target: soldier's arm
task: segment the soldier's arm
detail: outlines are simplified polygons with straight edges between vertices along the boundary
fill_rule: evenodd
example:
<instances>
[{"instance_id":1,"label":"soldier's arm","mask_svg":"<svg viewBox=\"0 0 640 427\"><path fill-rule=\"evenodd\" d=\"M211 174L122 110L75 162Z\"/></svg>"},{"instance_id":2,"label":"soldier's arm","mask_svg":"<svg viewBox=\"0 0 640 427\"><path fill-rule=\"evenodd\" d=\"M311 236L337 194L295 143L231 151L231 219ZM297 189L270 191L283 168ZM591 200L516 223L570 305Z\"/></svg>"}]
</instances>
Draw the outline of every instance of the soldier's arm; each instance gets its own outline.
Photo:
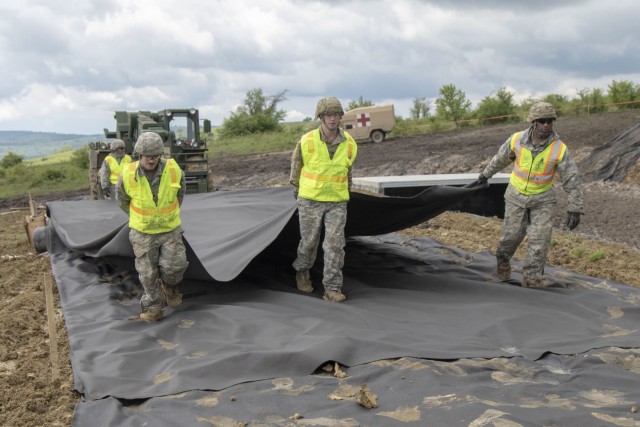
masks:
<instances>
[{"instance_id":1,"label":"soldier's arm","mask_svg":"<svg viewBox=\"0 0 640 427\"><path fill-rule=\"evenodd\" d=\"M181 188L178 190L177 197L180 206L182 204L184 197L186 193L186 184L185 175L183 171L180 182Z\"/></svg>"},{"instance_id":2,"label":"soldier's arm","mask_svg":"<svg viewBox=\"0 0 640 427\"><path fill-rule=\"evenodd\" d=\"M291 162L290 183L294 186L296 191L298 190L301 170L303 165L303 161L301 149L301 143L302 142L298 141L292 155Z\"/></svg>"},{"instance_id":3,"label":"soldier's arm","mask_svg":"<svg viewBox=\"0 0 640 427\"><path fill-rule=\"evenodd\" d=\"M484 169L482 173L485 177L490 178L510 164L515 160L515 154L511 149L510 145L511 137L509 137L503 144L499 149L497 154L493 157L488 165Z\"/></svg>"},{"instance_id":4,"label":"soldier's arm","mask_svg":"<svg viewBox=\"0 0 640 427\"><path fill-rule=\"evenodd\" d=\"M106 188L110 186L110 169L107 162L103 161L102 165L99 171L100 185L102 189Z\"/></svg>"},{"instance_id":5,"label":"soldier's arm","mask_svg":"<svg viewBox=\"0 0 640 427\"><path fill-rule=\"evenodd\" d=\"M119 206L127 215L129 215L130 203L131 199L124 189L123 181L123 177L124 176L120 175L117 182L116 187L116 199Z\"/></svg>"},{"instance_id":6,"label":"soldier's arm","mask_svg":"<svg viewBox=\"0 0 640 427\"><path fill-rule=\"evenodd\" d=\"M567 194L568 204L568 211L583 213L583 194L581 181L578 168L569 150L567 149L563 158L558 164L557 171L562 179L562 184L563 188Z\"/></svg>"}]
</instances>

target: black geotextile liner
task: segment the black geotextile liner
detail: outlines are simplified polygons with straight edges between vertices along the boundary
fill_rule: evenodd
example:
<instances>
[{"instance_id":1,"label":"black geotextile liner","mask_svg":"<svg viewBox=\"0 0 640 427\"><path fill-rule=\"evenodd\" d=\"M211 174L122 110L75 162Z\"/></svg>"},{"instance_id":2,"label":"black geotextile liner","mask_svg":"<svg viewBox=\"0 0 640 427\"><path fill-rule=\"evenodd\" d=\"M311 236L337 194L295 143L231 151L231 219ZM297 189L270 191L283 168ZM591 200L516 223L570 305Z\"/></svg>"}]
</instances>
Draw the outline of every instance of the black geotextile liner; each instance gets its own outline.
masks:
<instances>
[{"instance_id":1,"label":"black geotextile liner","mask_svg":"<svg viewBox=\"0 0 640 427\"><path fill-rule=\"evenodd\" d=\"M297 246L299 235L295 199L291 187L279 187L238 190L186 195L181 211L185 242L188 247L190 266L185 277L203 280L229 281L238 275L255 256L276 240L284 247ZM48 242L49 252L55 252L60 245L62 252L70 249L91 257L134 257L132 248L128 240L128 218L113 201L98 201L82 200L47 203L47 209L50 220L49 235L54 231L59 242ZM346 236L373 235L388 233L418 224L436 216L473 194L480 189L441 186L430 188L413 197L383 197L354 193L348 206L348 217L345 232Z\"/></svg>"},{"instance_id":2,"label":"black geotextile liner","mask_svg":"<svg viewBox=\"0 0 640 427\"><path fill-rule=\"evenodd\" d=\"M578 165L586 181L606 181L623 182L628 173L632 171L640 157L640 124L635 125L622 131L611 140L593 149L590 155L583 160Z\"/></svg>"},{"instance_id":3,"label":"black geotextile liner","mask_svg":"<svg viewBox=\"0 0 640 427\"><path fill-rule=\"evenodd\" d=\"M165 309L166 318L156 324L133 320L141 310L130 273L133 259L114 249L97 258L61 244L66 240L89 248L92 241L103 240L107 247L114 239L100 239L88 230L94 222L120 222L112 205L88 201L68 209L51 203L50 253L70 342L75 385L86 401L77 406L74 426L204 425L372 425L489 425L493 422L519 422L528 425L601 425L608 419L638 419L629 409L638 400L640 290L548 267L554 286L544 289L519 288L520 265L516 262L513 281L504 284L495 280L495 260L489 252L469 254L428 239L403 239L393 234L348 239L344 272L347 301L337 305L321 300L321 252L311 275L317 288L312 295L297 292L292 264L298 237L294 200L287 188L222 193L189 198L183 211L190 263L209 240L212 254L221 232L251 246L252 240L217 222L227 220L257 235L259 241L273 239L264 250L250 246L243 251L254 254L236 276L226 281L188 279L183 283L184 303L176 309ZM376 207L373 197L350 221L371 221L375 230L386 230L380 214L399 227L401 222L388 216L399 210L409 223L418 221L416 205L429 205L424 196L417 204L401 199L394 210L386 198ZM355 403L354 392L365 382L379 398L379 407L369 411ZM330 360L340 362L349 376L343 379L311 374ZM215 263L205 259L195 277L216 276ZM283 224L277 233L244 224L242 217L264 224ZM225 215L229 200L212 203L210 198L238 199L238 215ZM244 263L241 249L228 247L236 255L226 260ZM196 225L199 244L191 244L189 232ZM349 213L358 212L359 200L354 196ZM65 232L61 224L73 224L74 233ZM260 208L243 209L241 199ZM238 269L225 265L225 278ZM288 419L297 412L306 418ZM437 211L422 212L427 219ZM123 231L106 232L118 237ZM394 362L382 359L404 358Z\"/></svg>"}]
</instances>

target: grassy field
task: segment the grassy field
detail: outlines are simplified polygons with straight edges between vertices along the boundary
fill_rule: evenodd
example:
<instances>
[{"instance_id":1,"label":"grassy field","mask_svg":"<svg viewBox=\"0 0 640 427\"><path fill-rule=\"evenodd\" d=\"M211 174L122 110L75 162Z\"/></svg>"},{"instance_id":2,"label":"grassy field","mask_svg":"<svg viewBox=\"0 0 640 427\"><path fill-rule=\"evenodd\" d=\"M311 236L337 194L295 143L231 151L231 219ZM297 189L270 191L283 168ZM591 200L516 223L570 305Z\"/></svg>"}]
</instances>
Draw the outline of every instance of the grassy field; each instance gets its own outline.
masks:
<instances>
[{"instance_id":1,"label":"grassy field","mask_svg":"<svg viewBox=\"0 0 640 427\"><path fill-rule=\"evenodd\" d=\"M0 198L7 198L25 195L29 193L35 196L55 192L89 189L87 146L74 149L68 146L57 152L43 157L24 160L20 164L6 168L0 168ZM317 121L283 122L281 131L228 138L220 138L216 132L207 137L210 158L219 156L281 151L293 149L298 139L306 132L319 126ZM455 129L455 123L440 121L432 116L421 120L398 119L391 136L397 137L447 131ZM482 125L479 121L475 120L464 123L461 127L477 127Z\"/></svg>"}]
</instances>

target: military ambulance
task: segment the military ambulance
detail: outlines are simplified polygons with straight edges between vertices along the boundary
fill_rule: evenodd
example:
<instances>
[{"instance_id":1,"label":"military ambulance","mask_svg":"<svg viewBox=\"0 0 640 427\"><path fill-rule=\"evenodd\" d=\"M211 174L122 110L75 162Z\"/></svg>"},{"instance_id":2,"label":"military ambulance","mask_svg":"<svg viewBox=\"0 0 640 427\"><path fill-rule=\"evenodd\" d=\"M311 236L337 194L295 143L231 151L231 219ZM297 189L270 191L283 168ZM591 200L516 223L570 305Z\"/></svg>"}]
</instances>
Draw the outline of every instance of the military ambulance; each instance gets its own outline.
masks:
<instances>
[{"instance_id":1,"label":"military ambulance","mask_svg":"<svg viewBox=\"0 0 640 427\"><path fill-rule=\"evenodd\" d=\"M358 141L370 140L375 143L383 142L388 132L392 130L396 123L396 120L393 103L388 105L368 106L356 108L345 112L341 122L343 127L352 137Z\"/></svg>"}]
</instances>

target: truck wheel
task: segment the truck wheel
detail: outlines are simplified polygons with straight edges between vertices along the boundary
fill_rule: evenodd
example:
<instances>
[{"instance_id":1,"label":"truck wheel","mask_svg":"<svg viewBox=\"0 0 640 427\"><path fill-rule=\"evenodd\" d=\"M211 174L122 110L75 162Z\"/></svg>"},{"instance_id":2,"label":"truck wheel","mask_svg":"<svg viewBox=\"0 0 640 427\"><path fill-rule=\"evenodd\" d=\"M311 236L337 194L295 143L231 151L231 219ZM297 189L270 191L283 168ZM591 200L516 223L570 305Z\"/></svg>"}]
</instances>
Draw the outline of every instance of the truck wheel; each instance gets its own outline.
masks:
<instances>
[{"instance_id":1,"label":"truck wheel","mask_svg":"<svg viewBox=\"0 0 640 427\"><path fill-rule=\"evenodd\" d=\"M370 135L372 142L377 143L379 143L383 141L385 136L383 131L379 130L374 130Z\"/></svg>"}]
</instances>

